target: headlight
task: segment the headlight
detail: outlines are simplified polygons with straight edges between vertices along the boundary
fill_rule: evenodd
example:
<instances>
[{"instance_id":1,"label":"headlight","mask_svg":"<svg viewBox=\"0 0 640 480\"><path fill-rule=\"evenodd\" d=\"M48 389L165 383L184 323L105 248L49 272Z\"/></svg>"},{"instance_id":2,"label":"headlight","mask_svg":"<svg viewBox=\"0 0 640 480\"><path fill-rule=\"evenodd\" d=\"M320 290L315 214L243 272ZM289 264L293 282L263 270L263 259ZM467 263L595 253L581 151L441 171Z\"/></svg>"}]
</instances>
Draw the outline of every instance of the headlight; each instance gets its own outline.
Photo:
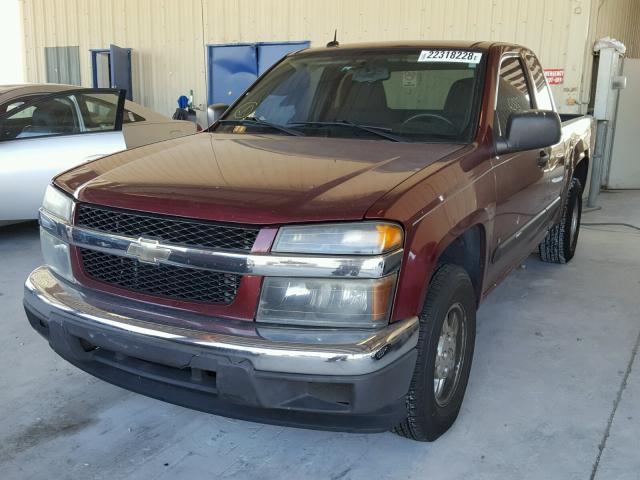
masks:
<instances>
[{"instance_id":1,"label":"headlight","mask_svg":"<svg viewBox=\"0 0 640 480\"><path fill-rule=\"evenodd\" d=\"M264 279L256 321L269 323L308 326L368 328L384 327L388 321L396 280L396 274L379 279L340 279L268 277Z\"/></svg>"},{"instance_id":2,"label":"headlight","mask_svg":"<svg viewBox=\"0 0 640 480\"><path fill-rule=\"evenodd\" d=\"M45 264L53 271L62 277L70 281L74 281L71 268L69 245L62 240L40 228L41 248ZM42 206L43 210L63 221L70 223L72 214L73 202L71 198L54 187L50 185L46 190Z\"/></svg>"},{"instance_id":3,"label":"headlight","mask_svg":"<svg viewBox=\"0 0 640 480\"><path fill-rule=\"evenodd\" d=\"M401 247L403 242L403 232L401 227L395 224L379 222L359 222L357 223L331 224L300 226L287 226L280 228L272 249L273 252L294 253L329 254L378 254L393 250Z\"/></svg>"},{"instance_id":4,"label":"headlight","mask_svg":"<svg viewBox=\"0 0 640 480\"><path fill-rule=\"evenodd\" d=\"M56 273L62 277L72 282L74 281L71 267L69 247L70 246L41 228L40 229L41 248L45 264Z\"/></svg>"},{"instance_id":5,"label":"headlight","mask_svg":"<svg viewBox=\"0 0 640 480\"><path fill-rule=\"evenodd\" d=\"M43 209L61 219L69 223L71 222L72 209L73 205L73 200L53 186L49 185L46 190L42 205Z\"/></svg>"}]
</instances>

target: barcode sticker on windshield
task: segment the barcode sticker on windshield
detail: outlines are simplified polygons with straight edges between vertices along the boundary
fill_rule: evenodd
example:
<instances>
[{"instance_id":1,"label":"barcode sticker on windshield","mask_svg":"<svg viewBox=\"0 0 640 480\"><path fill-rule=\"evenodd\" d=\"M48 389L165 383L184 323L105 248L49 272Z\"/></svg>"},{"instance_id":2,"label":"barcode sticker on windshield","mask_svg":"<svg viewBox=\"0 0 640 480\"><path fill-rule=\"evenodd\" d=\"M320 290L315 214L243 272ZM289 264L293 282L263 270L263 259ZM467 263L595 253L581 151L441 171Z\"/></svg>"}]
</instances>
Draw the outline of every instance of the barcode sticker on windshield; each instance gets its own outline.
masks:
<instances>
[{"instance_id":1,"label":"barcode sticker on windshield","mask_svg":"<svg viewBox=\"0 0 640 480\"><path fill-rule=\"evenodd\" d=\"M462 63L479 64L483 53L462 50L422 50L418 58L418 62L445 62Z\"/></svg>"}]
</instances>

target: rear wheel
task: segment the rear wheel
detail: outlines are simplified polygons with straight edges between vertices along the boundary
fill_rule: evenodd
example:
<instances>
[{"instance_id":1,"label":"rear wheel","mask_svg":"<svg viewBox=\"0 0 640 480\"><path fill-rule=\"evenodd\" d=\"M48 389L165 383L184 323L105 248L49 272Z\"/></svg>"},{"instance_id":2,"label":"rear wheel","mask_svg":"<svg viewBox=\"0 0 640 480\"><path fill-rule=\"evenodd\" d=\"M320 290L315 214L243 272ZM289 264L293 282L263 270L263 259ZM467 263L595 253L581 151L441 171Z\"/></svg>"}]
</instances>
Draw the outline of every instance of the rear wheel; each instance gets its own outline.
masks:
<instances>
[{"instance_id":1,"label":"rear wheel","mask_svg":"<svg viewBox=\"0 0 640 480\"><path fill-rule=\"evenodd\" d=\"M563 206L562 215L560 222L552 227L539 245L539 250L540 258L546 262L563 264L569 262L574 256L577 245L579 233L582 208L582 186L580 182L577 178L573 178Z\"/></svg>"},{"instance_id":2,"label":"rear wheel","mask_svg":"<svg viewBox=\"0 0 640 480\"><path fill-rule=\"evenodd\" d=\"M462 403L470 371L475 339L475 320L476 304L474 290L470 279L465 270L455 265L446 264L439 267L431 280L424 307L420 317L420 328L416 366L407 399L407 418L393 429L398 434L418 441L433 441L445 432L453 423L457 417Z\"/></svg>"}]
</instances>

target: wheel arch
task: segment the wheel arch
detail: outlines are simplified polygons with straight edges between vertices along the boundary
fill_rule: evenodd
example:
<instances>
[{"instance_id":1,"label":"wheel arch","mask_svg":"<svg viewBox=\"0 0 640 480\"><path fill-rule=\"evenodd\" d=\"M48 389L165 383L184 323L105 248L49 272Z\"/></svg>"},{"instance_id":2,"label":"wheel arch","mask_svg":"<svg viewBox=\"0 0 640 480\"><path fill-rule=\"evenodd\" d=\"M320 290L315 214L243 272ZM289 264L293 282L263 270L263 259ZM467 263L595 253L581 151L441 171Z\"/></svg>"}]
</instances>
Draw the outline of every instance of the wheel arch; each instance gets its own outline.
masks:
<instances>
[{"instance_id":1,"label":"wheel arch","mask_svg":"<svg viewBox=\"0 0 640 480\"><path fill-rule=\"evenodd\" d=\"M487 233L484 223L475 223L463 229L454 229L451 234L440 246L440 251L434 264L432 275L440 264L448 263L459 266L467 272L473 285L476 298L476 303L479 304L483 290L483 281L486 268L487 248Z\"/></svg>"},{"instance_id":2,"label":"wheel arch","mask_svg":"<svg viewBox=\"0 0 640 480\"><path fill-rule=\"evenodd\" d=\"M419 269L420 286L414 291L420 295L417 304L417 312L422 311L429 286L433 276L441 264L448 263L459 266L468 273L473 285L477 305L479 304L482 296L488 256L488 238L490 234L490 217L487 210L481 209L468 216L454 227L449 229L447 233L432 244L431 248L419 260L419 265L413 265Z\"/></svg>"},{"instance_id":3,"label":"wheel arch","mask_svg":"<svg viewBox=\"0 0 640 480\"><path fill-rule=\"evenodd\" d=\"M573 155L573 165L572 178L577 178L580 182L583 189L587 187L586 186L589 171L590 161L589 149L584 148L584 144L581 142L574 148Z\"/></svg>"}]
</instances>

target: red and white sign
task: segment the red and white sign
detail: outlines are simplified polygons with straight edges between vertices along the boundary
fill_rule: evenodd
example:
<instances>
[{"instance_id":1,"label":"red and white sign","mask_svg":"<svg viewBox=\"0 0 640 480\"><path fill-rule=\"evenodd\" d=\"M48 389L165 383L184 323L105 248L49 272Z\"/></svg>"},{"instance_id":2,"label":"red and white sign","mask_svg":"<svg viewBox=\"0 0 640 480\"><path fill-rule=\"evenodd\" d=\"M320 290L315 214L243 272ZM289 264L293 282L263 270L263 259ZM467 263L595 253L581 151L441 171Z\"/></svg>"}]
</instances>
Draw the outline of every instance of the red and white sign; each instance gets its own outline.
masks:
<instances>
[{"instance_id":1,"label":"red and white sign","mask_svg":"<svg viewBox=\"0 0 640 480\"><path fill-rule=\"evenodd\" d=\"M544 72L546 78L549 85L559 85L564 83L564 73L565 73L564 69L545 69Z\"/></svg>"}]
</instances>

